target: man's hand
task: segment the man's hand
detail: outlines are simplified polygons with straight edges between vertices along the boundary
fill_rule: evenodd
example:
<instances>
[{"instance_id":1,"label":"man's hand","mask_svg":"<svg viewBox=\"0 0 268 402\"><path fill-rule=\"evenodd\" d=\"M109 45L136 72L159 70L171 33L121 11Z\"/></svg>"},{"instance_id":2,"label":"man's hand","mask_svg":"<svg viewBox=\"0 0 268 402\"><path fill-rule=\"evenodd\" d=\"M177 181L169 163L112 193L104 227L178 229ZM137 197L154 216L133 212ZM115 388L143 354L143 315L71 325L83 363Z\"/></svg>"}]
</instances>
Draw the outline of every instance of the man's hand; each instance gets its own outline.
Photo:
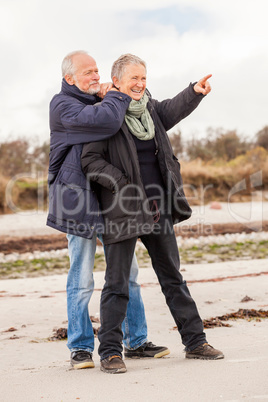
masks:
<instances>
[{"instance_id":1,"label":"man's hand","mask_svg":"<svg viewBox=\"0 0 268 402\"><path fill-rule=\"evenodd\" d=\"M211 87L208 81L207 80L213 75L211 74L208 75L201 79L195 84L193 90L198 94L202 93L200 94L206 95L211 91Z\"/></svg>"},{"instance_id":2,"label":"man's hand","mask_svg":"<svg viewBox=\"0 0 268 402\"><path fill-rule=\"evenodd\" d=\"M103 99L109 90L110 91L113 87L113 83L111 82L107 82L109 83L104 83L100 84L100 90L97 94L97 96Z\"/></svg>"}]
</instances>

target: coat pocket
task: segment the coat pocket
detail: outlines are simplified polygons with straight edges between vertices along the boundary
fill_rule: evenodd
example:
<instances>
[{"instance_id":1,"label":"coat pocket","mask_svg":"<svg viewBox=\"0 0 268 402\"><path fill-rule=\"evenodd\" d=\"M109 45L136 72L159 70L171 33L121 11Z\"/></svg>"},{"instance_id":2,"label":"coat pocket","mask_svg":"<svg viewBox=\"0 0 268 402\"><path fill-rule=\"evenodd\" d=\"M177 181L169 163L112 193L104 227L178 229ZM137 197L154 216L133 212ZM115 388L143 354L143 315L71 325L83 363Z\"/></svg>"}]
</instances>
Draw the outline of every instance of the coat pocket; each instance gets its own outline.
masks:
<instances>
[{"instance_id":1,"label":"coat pocket","mask_svg":"<svg viewBox=\"0 0 268 402\"><path fill-rule=\"evenodd\" d=\"M64 169L59 175L59 182L65 184L68 188L73 189L78 188L82 188L86 190L90 190L90 184L83 173L78 171L66 169Z\"/></svg>"},{"instance_id":2,"label":"coat pocket","mask_svg":"<svg viewBox=\"0 0 268 402\"><path fill-rule=\"evenodd\" d=\"M89 181L88 183L85 178L78 172L66 169L60 173L57 182L54 186L54 196L55 200L57 200L56 204L57 212L56 216L57 216L64 220L73 220L78 222L82 222L85 220L85 216L89 213L92 206L93 198L91 197L95 197L91 190Z\"/></svg>"}]
</instances>

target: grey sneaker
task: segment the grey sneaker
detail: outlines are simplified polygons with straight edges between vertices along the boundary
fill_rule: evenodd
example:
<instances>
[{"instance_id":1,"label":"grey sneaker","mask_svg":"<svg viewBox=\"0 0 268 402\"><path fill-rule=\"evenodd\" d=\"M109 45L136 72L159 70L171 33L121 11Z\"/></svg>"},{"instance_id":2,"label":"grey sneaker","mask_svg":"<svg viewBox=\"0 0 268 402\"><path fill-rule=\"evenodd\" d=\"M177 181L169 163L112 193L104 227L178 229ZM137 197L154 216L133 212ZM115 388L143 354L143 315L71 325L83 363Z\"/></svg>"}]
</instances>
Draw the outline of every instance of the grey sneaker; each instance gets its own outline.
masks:
<instances>
[{"instance_id":1,"label":"grey sneaker","mask_svg":"<svg viewBox=\"0 0 268 402\"><path fill-rule=\"evenodd\" d=\"M120 356L116 355L112 356L109 356L108 358L101 360L101 363L100 370L104 372L112 374L121 373L125 373L127 370L125 364Z\"/></svg>"},{"instance_id":2,"label":"grey sneaker","mask_svg":"<svg viewBox=\"0 0 268 402\"><path fill-rule=\"evenodd\" d=\"M193 350L191 351L186 351L186 356L184 357L191 359L197 359L212 360L223 359L224 357L223 353L219 350L215 349L210 345L208 343L204 343L204 344L199 346Z\"/></svg>"},{"instance_id":3,"label":"grey sneaker","mask_svg":"<svg viewBox=\"0 0 268 402\"><path fill-rule=\"evenodd\" d=\"M75 369L93 368L95 367L94 363L92 359L92 353L89 352L84 350L80 350L76 351L73 351L71 354L71 360L70 358L71 366Z\"/></svg>"},{"instance_id":4,"label":"grey sneaker","mask_svg":"<svg viewBox=\"0 0 268 402\"><path fill-rule=\"evenodd\" d=\"M124 351L124 356L127 358L132 358L136 359L141 358L160 358L166 355L170 354L170 352L168 348L163 346L157 346L155 345L151 342L146 342L138 348L134 350L132 350L125 348Z\"/></svg>"}]
</instances>

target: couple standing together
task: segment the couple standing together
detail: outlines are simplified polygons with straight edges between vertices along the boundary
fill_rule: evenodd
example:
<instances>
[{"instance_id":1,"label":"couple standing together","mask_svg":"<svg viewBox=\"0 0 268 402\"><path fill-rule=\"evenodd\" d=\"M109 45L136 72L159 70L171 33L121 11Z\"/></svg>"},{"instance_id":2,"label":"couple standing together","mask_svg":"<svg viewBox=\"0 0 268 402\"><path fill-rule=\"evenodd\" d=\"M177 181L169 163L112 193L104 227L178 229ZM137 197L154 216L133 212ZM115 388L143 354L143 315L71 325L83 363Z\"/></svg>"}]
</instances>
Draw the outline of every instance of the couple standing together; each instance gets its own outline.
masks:
<instances>
[{"instance_id":1,"label":"couple standing together","mask_svg":"<svg viewBox=\"0 0 268 402\"><path fill-rule=\"evenodd\" d=\"M93 367L94 336L88 310L88 306L94 287L93 271L97 237L103 242L106 261L105 283L102 291L100 309L101 326L98 334L101 370L110 373L126 373L126 367L122 358L123 344L125 358L159 358L170 353L167 347L155 345L148 341L145 312L138 282L138 266L135 254L136 241L139 237L147 249L170 311L178 328L187 358L210 359L224 358L223 353L208 344L196 305L179 270L180 260L173 225L190 217L191 210L183 192L179 163L174 155L166 132L192 112L211 89L208 80L210 75L189 86L173 98L159 102L152 98L146 87L146 63L138 57L130 54L122 55L113 63L111 75L113 84L99 84L100 77L95 60L83 50L67 54L62 63L62 88L60 93L54 96L50 104L50 127L51 131L49 177L49 212L47 222L49 226L67 233L70 264L67 282L68 346L71 352L71 364L75 369Z\"/></svg>"}]
</instances>

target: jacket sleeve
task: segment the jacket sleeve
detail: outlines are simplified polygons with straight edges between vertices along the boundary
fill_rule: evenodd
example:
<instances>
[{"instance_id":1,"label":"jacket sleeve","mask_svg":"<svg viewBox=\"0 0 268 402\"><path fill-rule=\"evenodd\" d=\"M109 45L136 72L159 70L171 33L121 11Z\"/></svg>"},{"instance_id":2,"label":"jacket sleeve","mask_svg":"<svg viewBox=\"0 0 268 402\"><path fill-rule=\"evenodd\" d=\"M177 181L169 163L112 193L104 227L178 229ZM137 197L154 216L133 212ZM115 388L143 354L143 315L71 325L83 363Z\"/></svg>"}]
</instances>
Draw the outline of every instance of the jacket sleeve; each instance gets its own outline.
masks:
<instances>
[{"instance_id":1,"label":"jacket sleeve","mask_svg":"<svg viewBox=\"0 0 268 402\"><path fill-rule=\"evenodd\" d=\"M194 84L190 84L189 86L173 98L165 100L160 102L156 100L152 99L152 103L154 107L156 112L161 120L166 131L170 129L179 122L190 114L199 104L204 97L204 95L195 93L193 88Z\"/></svg>"},{"instance_id":2,"label":"jacket sleeve","mask_svg":"<svg viewBox=\"0 0 268 402\"><path fill-rule=\"evenodd\" d=\"M105 140L113 136L120 128L123 122L125 114L131 100L129 96L120 92L109 91L102 102L96 105L85 105L80 102L73 102L72 97L67 97L58 104L56 105L51 104L51 110L54 110L54 113L59 113L60 119L64 129L64 133L60 132L55 141L59 143L64 143L65 146L74 145L96 141L100 141ZM53 132L58 132L54 128Z\"/></svg>"},{"instance_id":3,"label":"jacket sleeve","mask_svg":"<svg viewBox=\"0 0 268 402\"><path fill-rule=\"evenodd\" d=\"M84 145L81 156L81 162L82 168L88 180L95 182L108 189L113 192L117 192L129 182L125 174L119 169L109 163L105 158L108 152L107 150L108 146L108 141L101 141L99 142L89 143Z\"/></svg>"}]
</instances>

